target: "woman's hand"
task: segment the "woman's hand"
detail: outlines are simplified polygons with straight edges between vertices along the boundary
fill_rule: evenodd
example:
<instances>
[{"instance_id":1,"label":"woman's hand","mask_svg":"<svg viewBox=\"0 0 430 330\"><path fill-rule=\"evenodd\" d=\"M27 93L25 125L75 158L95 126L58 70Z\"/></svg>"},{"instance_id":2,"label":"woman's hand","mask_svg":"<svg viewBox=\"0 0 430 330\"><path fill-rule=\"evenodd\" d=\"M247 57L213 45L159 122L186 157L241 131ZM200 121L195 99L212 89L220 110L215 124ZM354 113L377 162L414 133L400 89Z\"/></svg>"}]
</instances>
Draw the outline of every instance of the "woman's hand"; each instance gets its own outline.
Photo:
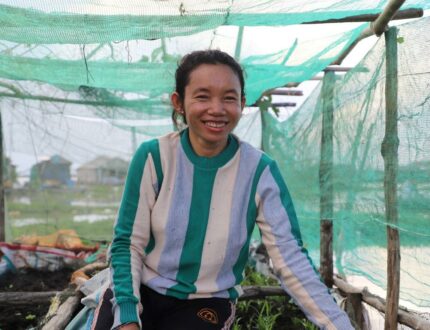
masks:
<instances>
[{"instance_id":1,"label":"woman's hand","mask_svg":"<svg viewBox=\"0 0 430 330\"><path fill-rule=\"evenodd\" d=\"M120 330L139 330L139 327L137 323L128 323L130 324L125 324L118 327L117 329Z\"/></svg>"}]
</instances>

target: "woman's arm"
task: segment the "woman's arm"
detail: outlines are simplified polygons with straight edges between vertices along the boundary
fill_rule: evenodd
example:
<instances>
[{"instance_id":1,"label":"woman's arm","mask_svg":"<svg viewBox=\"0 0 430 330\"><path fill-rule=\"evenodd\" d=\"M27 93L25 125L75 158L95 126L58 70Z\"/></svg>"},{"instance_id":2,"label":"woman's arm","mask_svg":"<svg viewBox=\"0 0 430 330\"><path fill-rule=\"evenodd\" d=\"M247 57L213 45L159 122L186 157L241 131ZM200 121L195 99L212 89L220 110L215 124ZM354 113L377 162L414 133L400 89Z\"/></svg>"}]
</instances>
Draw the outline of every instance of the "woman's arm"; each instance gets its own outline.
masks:
<instances>
[{"instance_id":1,"label":"woman's arm","mask_svg":"<svg viewBox=\"0 0 430 330\"><path fill-rule=\"evenodd\" d=\"M281 282L282 287L295 301L310 320L322 329L335 329L348 330L353 328L345 312L340 309L329 292L327 287L322 283L305 250L302 245L301 235L291 197L275 162L271 162L263 172L258 183L256 200L258 207L257 223L262 233L262 240L266 247L274 266L275 271Z\"/></svg>"},{"instance_id":2,"label":"woman's arm","mask_svg":"<svg viewBox=\"0 0 430 330\"><path fill-rule=\"evenodd\" d=\"M114 230L114 236L110 250L112 290L114 294L113 304L114 316L114 328L125 323L140 323L139 313L141 276L143 267L144 250L150 239L150 211L155 201L155 195L151 165L152 159L146 144L142 144L132 159L128 172L122 200Z\"/></svg>"}]
</instances>

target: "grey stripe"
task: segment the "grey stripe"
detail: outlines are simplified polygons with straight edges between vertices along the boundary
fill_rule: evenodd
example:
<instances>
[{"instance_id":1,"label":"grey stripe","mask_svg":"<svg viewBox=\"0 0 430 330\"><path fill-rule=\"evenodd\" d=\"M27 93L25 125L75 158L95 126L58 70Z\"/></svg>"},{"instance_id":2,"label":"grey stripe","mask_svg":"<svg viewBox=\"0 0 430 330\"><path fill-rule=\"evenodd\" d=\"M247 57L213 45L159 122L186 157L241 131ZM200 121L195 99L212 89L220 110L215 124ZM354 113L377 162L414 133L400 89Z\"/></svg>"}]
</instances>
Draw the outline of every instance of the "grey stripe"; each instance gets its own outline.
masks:
<instances>
[{"instance_id":1,"label":"grey stripe","mask_svg":"<svg viewBox=\"0 0 430 330\"><path fill-rule=\"evenodd\" d=\"M173 188L172 197L165 230L165 240L163 250L161 254L157 272L168 279L175 280L179 266L182 251L188 225L193 182L188 178L193 178L193 167L190 161L188 160L179 142L177 152L176 176Z\"/></svg>"},{"instance_id":2,"label":"grey stripe","mask_svg":"<svg viewBox=\"0 0 430 330\"><path fill-rule=\"evenodd\" d=\"M161 294L166 294L168 288L169 288L177 284L177 282L160 276L156 276L158 277L153 278L146 283L144 283L146 286Z\"/></svg>"},{"instance_id":3,"label":"grey stripe","mask_svg":"<svg viewBox=\"0 0 430 330\"><path fill-rule=\"evenodd\" d=\"M248 205L253 178L262 154L245 143L241 143L240 148L240 161L233 193L232 208L230 215L230 221L229 234L226 251L227 251L223 264L217 276L216 282L218 287L221 292L227 290L235 285L236 279L233 271L233 267L237 261L240 252L247 239L247 225L246 227ZM226 296L219 294L216 296L229 298L228 292Z\"/></svg>"}]
</instances>

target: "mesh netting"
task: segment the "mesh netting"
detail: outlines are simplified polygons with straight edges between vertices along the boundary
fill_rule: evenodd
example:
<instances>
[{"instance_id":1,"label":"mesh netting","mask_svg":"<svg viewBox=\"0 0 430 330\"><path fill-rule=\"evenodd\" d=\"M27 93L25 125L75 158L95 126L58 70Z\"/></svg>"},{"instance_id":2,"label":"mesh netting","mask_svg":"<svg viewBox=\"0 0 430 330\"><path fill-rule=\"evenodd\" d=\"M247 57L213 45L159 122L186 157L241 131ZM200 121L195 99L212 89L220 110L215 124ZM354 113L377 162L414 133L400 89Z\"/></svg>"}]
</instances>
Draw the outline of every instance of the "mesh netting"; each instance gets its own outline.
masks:
<instances>
[{"instance_id":1,"label":"mesh netting","mask_svg":"<svg viewBox=\"0 0 430 330\"><path fill-rule=\"evenodd\" d=\"M386 284L386 247L387 243L384 198L384 165L381 153L381 144L384 137L385 113L385 43L382 37L376 45L354 69L335 81L327 74L322 84L296 113L281 124L269 114L264 113L263 130L263 148L280 162L298 209L298 216L301 220L304 239L314 258L318 260L319 238L315 231L319 224L320 189L319 182L321 127L322 111L326 102L334 102L334 163L333 174L334 196L335 263L339 273L349 275L363 275L383 288ZM429 43L421 37L430 27L430 19L426 18L417 22L401 26L398 33L399 115L398 119L399 139L398 201L399 217L398 227L401 240L401 298L412 301L421 306L430 306L430 262L429 253L430 229L428 225L430 218L430 97L428 60L422 55L430 52ZM334 91L333 99L328 98L330 88Z\"/></svg>"},{"instance_id":2,"label":"mesh netting","mask_svg":"<svg viewBox=\"0 0 430 330\"><path fill-rule=\"evenodd\" d=\"M245 68L247 104L255 106L264 91L293 82L301 82L311 78L331 63L356 40L367 24L337 24L335 31L331 25L290 25L318 20L335 19L353 15L380 13L388 0L260 1L107 1L84 0L58 1L0 0L0 108L2 112L6 154L27 157L29 166L57 153L70 161L73 174L81 166L100 155L128 160L140 141L171 131L169 94L173 88L173 77L177 62L184 54L197 49L219 48L235 56ZM384 128L385 44L381 38L376 46L354 70L332 83L329 76L300 109L282 123L268 113L248 109L235 133L265 150L278 160L296 204L305 242L314 260L318 260L320 204L319 173L322 108L328 103L334 103L334 148L335 230L334 249L337 272L348 275L363 275L383 288L386 284L386 230L383 185L383 162L380 151ZM426 37L430 24L427 18L401 27L399 31L399 225L402 251L401 298L422 306L430 306L429 218L430 180L429 120L430 98L428 58L430 51ZM11 189L7 197L7 229L9 240L24 234L48 234L57 229L73 228L80 236L91 239L110 239L112 227L121 194L121 186L72 187L68 192L42 189L33 182L33 186ZM401 7L430 9L428 0L410 0Z\"/></svg>"}]
</instances>

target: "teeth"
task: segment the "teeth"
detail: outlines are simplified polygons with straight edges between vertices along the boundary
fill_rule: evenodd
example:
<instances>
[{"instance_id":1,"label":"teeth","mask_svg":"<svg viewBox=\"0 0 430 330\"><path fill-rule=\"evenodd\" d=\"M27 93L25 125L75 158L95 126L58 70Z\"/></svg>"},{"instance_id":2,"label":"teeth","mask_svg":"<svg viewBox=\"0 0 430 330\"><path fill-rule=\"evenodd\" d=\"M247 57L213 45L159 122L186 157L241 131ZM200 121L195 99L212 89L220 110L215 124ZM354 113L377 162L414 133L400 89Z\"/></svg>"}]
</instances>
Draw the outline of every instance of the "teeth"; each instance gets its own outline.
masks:
<instances>
[{"instance_id":1,"label":"teeth","mask_svg":"<svg viewBox=\"0 0 430 330\"><path fill-rule=\"evenodd\" d=\"M227 124L223 122L206 122L205 125L216 128L224 127Z\"/></svg>"}]
</instances>

